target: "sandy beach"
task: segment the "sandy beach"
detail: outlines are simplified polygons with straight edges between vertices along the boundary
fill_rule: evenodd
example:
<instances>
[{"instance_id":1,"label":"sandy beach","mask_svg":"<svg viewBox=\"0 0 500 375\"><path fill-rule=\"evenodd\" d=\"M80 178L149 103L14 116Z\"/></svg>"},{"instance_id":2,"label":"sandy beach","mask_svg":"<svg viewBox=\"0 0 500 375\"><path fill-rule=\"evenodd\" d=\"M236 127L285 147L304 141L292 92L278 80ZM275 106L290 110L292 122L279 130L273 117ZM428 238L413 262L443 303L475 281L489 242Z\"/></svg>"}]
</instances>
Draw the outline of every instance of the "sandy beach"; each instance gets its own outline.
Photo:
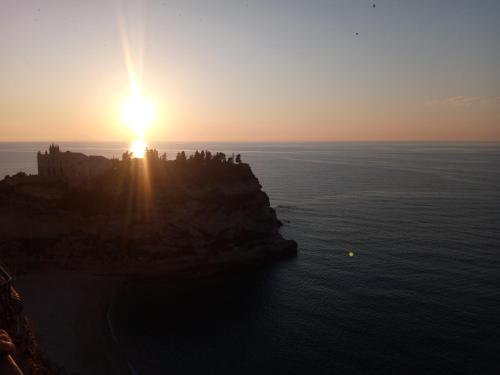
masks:
<instances>
[{"instance_id":1,"label":"sandy beach","mask_svg":"<svg viewBox=\"0 0 500 375\"><path fill-rule=\"evenodd\" d=\"M43 271L18 276L15 284L24 301L24 311L31 320L42 349L48 359L72 372L97 375L104 374L120 374L129 373L114 351L106 317L107 311L115 290L122 280L116 277L108 277L64 271L53 272Z\"/></svg>"}]
</instances>

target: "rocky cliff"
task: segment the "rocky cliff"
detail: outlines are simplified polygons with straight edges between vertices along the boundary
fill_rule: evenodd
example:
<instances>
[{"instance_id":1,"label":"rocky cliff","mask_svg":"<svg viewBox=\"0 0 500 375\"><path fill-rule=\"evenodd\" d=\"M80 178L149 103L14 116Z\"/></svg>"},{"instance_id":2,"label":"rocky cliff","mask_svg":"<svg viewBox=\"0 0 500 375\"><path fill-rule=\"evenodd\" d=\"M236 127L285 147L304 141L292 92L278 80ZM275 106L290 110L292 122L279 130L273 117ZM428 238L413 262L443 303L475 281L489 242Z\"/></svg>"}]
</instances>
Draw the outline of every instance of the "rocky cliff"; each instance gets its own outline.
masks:
<instances>
[{"instance_id":1,"label":"rocky cliff","mask_svg":"<svg viewBox=\"0 0 500 375\"><path fill-rule=\"evenodd\" d=\"M0 288L4 289L0 301L0 328L8 333L16 347L15 360L25 375L69 375L69 373L63 368L51 363L44 357L33 332L32 326L30 322L23 313L22 302L20 297L14 287L9 284L1 283ZM0 355L0 366L3 370L5 364L1 362L7 361L7 358ZM0 373L3 373L1 369Z\"/></svg>"},{"instance_id":2,"label":"rocky cliff","mask_svg":"<svg viewBox=\"0 0 500 375\"><path fill-rule=\"evenodd\" d=\"M266 194L248 164L207 156L169 161L150 151L144 159L130 159L126 154L122 161L113 160L113 170L93 180L89 187L82 189L67 186L63 181L40 176L16 176L0 181L0 256L17 265L35 262L65 267L88 268L108 273L158 273L187 268L273 260L296 253L297 246L294 241L283 239L279 232L280 224Z\"/></svg>"}]
</instances>

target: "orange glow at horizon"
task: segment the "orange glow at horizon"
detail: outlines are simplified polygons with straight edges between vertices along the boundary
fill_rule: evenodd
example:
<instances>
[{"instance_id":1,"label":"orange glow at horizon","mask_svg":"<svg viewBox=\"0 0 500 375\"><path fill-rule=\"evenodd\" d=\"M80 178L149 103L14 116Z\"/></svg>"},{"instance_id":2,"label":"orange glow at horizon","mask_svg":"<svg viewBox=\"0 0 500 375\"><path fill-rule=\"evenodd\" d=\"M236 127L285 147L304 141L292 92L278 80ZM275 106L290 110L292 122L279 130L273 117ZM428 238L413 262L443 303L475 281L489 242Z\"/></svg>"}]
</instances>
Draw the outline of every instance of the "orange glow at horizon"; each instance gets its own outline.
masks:
<instances>
[{"instance_id":1,"label":"orange glow at horizon","mask_svg":"<svg viewBox=\"0 0 500 375\"><path fill-rule=\"evenodd\" d=\"M120 142L130 151L134 140L151 146L160 142L302 142L365 141L500 141L500 76L496 68L500 24L493 15L500 2L479 6L463 4L459 7L435 6L427 2L371 8L356 2L322 2L311 7L299 1L286 9L263 2L255 2L250 10L245 6L188 2L182 6L182 16L177 2L116 0L109 2L61 2L60 6L46 4L41 8L31 2L0 1L0 30L2 65L0 96L0 142ZM353 36L354 27L360 30L359 37ZM427 24L430 14L435 21Z\"/></svg>"}]
</instances>

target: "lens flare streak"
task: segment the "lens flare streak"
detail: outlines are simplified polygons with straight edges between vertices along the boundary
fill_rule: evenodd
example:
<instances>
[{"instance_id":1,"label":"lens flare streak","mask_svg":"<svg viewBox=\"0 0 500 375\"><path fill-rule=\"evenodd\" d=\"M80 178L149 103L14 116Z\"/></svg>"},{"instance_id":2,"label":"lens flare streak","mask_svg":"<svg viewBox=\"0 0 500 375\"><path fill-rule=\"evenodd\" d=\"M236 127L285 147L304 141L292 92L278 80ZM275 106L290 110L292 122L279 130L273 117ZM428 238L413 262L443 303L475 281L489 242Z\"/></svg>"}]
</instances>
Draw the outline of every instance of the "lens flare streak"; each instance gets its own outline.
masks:
<instances>
[{"instance_id":1,"label":"lens flare streak","mask_svg":"<svg viewBox=\"0 0 500 375\"><path fill-rule=\"evenodd\" d=\"M121 121L130 128L134 135L134 139L131 143L130 148L133 157L138 158L143 158L147 147L146 138L146 133L156 116L153 105L143 93L143 49L144 29L142 13L142 9L126 9L120 1L119 6L119 30L121 38L123 52L128 75L130 93L128 99L124 101L121 110ZM133 18L127 18L125 10L129 10ZM135 27L127 27L131 23L125 21L134 21ZM132 46L130 35L135 36ZM140 4L132 3L136 5L140 8Z\"/></svg>"}]
</instances>

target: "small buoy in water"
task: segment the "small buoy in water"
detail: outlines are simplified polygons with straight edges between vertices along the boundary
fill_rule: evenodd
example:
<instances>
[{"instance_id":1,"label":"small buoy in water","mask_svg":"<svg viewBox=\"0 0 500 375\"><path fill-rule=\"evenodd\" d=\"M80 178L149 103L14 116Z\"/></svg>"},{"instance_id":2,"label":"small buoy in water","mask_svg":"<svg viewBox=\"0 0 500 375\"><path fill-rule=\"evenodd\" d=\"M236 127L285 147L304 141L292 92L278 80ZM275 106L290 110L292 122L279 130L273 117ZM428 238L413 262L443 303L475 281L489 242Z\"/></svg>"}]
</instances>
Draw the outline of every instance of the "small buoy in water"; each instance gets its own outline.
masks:
<instances>
[{"instance_id":1,"label":"small buoy in water","mask_svg":"<svg viewBox=\"0 0 500 375\"><path fill-rule=\"evenodd\" d=\"M353 257L354 256L354 252L353 251L349 251L348 254L348 256Z\"/></svg>"}]
</instances>

